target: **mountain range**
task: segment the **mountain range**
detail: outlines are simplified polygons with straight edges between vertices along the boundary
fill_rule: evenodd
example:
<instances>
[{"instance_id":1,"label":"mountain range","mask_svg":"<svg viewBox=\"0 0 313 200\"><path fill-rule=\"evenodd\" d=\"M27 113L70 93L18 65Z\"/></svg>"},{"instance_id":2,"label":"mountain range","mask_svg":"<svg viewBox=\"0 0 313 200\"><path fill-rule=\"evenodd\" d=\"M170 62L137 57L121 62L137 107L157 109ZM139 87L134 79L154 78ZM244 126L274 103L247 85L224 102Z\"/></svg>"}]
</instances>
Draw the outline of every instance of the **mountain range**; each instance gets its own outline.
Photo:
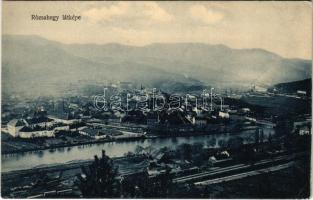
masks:
<instances>
[{"instance_id":1,"label":"mountain range","mask_svg":"<svg viewBox=\"0 0 313 200\"><path fill-rule=\"evenodd\" d=\"M288 82L311 78L311 60L295 59L284 58L274 53L261 49L233 49L223 45L214 45L199 43L156 43L144 46L131 46L114 43L102 44L65 44L35 36L13 35L3 35L2 40L2 81L4 93L32 91L37 94L43 95L56 92L65 88L72 83L108 81L128 81L151 87L155 87L166 90L182 90L186 88L199 88L210 85L243 85L258 84L267 86L283 82Z\"/></svg>"}]
</instances>

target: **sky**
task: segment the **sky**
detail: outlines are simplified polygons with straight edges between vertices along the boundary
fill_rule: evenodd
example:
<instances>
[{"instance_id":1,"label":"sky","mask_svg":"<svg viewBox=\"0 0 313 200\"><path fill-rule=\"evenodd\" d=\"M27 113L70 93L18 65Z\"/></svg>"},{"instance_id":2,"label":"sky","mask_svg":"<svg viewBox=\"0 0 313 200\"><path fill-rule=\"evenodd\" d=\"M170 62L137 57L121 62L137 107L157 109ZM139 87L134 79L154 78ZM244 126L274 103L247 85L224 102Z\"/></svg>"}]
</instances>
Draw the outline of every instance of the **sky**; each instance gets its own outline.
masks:
<instances>
[{"instance_id":1,"label":"sky","mask_svg":"<svg viewBox=\"0 0 313 200\"><path fill-rule=\"evenodd\" d=\"M215 2L191 1L158 2L148 1L131 2L123 1L119 2L99 1L95 2L83 1L54 2L44 1L23 2L15 1L3 1L2 15L3 21L2 30L3 34L37 35L48 39L66 43L94 43L98 44L113 43L141 46L153 43L164 43L195 42L213 44L223 44L235 49L248 48L261 48L278 54L287 58L297 58L312 59L312 3L303 1L274 2L254 1L249 2L243 1L234 2L220 1ZM40 15L54 15L73 14L82 16L82 21L32 21L30 16L35 14Z\"/></svg>"}]
</instances>

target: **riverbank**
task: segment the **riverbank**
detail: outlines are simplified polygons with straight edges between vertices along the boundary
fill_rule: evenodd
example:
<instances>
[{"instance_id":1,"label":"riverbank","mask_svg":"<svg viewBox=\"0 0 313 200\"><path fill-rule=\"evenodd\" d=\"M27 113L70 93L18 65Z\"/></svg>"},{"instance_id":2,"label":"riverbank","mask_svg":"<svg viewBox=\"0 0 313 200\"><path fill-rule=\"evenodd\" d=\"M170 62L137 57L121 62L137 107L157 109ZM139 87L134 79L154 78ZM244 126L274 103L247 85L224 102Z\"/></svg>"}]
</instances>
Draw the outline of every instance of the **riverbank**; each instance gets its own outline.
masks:
<instances>
[{"instance_id":1,"label":"riverbank","mask_svg":"<svg viewBox=\"0 0 313 200\"><path fill-rule=\"evenodd\" d=\"M130 141L146 139L146 137L145 136L141 136L139 137L135 137L110 139L102 139L89 141L73 143L74 144L59 144L53 145L46 147L41 147L30 149L15 150L7 151L3 151L2 149L1 154L4 155L15 154L20 153L33 152L47 150L53 150L61 148L65 148L67 147L69 148L82 145L97 144L107 143L111 142L122 141Z\"/></svg>"},{"instance_id":2,"label":"riverbank","mask_svg":"<svg viewBox=\"0 0 313 200\"><path fill-rule=\"evenodd\" d=\"M198 143L209 148L218 148L219 146L236 145L237 142L246 144L255 142L254 138L255 134L254 132L243 132L234 134L230 133L224 134L197 135L177 137L156 137L156 138L136 140L125 142L118 141L84 145L67 148L61 148L54 150L45 150L33 152L20 153L4 155L2 157L2 171L10 171L31 168L41 165L60 163L66 163L70 161L89 159L100 152L104 149L109 157L116 157L123 156L136 151L137 147L147 148L150 153L153 149L167 147L165 148L175 149L182 144L190 144L190 145ZM264 141L266 141L269 134L264 131Z\"/></svg>"},{"instance_id":3,"label":"riverbank","mask_svg":"<svg viewBox=\"0 0 313 200\"><path fill-rule=\"evenodd\" d=\"M20 153L35 152L46 150L54 150L62 148L70 148L72 147L84 145L99 144L115 142L139 141L142 140L160 138L170 138L183 137L202 136L209 135L224 134L228 133L230 134L234 134L234 135L241 132L242 131L248 131L246 130L242 130L230 131L232 132L225 130L214 130L214 132L196 131L198 132L178 132L170 134L153 134L145 135L137 137L133 137L113 138L106 138L95 140L86 140L78 142L73 143L53 144L49 146L36 146L36 142L29 142L28 140L28 143L32 143L36 147L32 148L29 148L30 145L27 145L27 148L14 150L9 150L2 148L1 150L1 154L4 155L16 154ZM10 141L0 141L2 142L2 147L4 142L10 144ZM254 130L257 128L255 127L252 129L248 129L250 130ZM18 139L22 142L23 142L23 139ZM20 141L16 141L17 143Z\"/></svg>"}]
</instances>

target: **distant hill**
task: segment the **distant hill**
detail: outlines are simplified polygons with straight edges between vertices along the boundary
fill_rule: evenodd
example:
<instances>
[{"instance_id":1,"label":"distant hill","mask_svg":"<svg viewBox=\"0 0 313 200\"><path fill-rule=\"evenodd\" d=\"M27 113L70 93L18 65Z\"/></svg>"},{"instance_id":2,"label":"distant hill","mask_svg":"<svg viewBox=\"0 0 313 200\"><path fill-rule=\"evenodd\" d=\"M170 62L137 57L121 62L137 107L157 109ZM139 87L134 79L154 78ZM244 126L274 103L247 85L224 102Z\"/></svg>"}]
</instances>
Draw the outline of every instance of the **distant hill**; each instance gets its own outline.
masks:
<instances>
[{"instance_id":1,"label":"distant hill","mask_svg":"<svg viewBox=\"0 0 313 200\"><path fill-rule=\"evenodd\" d=\"M278 91L282 93L295 93L299 90L304 91L306 91L309 96L311 95L312 85L311 87L312 82L311 78L309 79L307 79L299 81L284 83L277 84L270 88L269 89L269 90L273 90L274 88Z\"/></svg>"},{"instance_id":2,"label":"distant hill","mask_svg":"<svg viewBox=\"0 0 313 200\"><path fill-rule=\"evenodd\" d=\"M2 39L3 50L2 55L2 71L3 89L5 93L16 92L22 92L35 93L39 95L54 94L73 83L93 82L116 81L129 81L149 87L155 87L166 90L200 89L204 86L213 84L230 85L236 84L243 85L258 84L269 85L311 78L311 61L299 59L285 59L273 53L260 49L232 49L223 45L214 45L195 43L184 43L166 44L158 43L140 47L117 44L105 44L101 45L91 44L64 44L35 36L27 36L5 35Z\"/></svg>"}]
</instances>

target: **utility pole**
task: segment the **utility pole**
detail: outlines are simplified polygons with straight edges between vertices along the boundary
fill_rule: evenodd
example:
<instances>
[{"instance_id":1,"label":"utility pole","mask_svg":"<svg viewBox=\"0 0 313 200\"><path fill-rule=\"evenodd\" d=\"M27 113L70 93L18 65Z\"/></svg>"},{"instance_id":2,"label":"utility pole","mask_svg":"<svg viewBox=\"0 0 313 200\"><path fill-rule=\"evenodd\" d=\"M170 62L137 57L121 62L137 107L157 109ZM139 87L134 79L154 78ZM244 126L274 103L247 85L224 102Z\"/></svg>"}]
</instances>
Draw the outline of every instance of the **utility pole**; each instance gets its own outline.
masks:
<instances>
[{"instance_id":1,"label":"utility pole","mask_svg":"<svg viewBox=\"0 0 313 200\"><path fill-rule=\"evenodd\" d=\"M213 96L213 92L214 88L211 88L211 94L210 92L211 98L210 110L213 111L213 100L212 102Z\"/></svg>"}]
</instances>

